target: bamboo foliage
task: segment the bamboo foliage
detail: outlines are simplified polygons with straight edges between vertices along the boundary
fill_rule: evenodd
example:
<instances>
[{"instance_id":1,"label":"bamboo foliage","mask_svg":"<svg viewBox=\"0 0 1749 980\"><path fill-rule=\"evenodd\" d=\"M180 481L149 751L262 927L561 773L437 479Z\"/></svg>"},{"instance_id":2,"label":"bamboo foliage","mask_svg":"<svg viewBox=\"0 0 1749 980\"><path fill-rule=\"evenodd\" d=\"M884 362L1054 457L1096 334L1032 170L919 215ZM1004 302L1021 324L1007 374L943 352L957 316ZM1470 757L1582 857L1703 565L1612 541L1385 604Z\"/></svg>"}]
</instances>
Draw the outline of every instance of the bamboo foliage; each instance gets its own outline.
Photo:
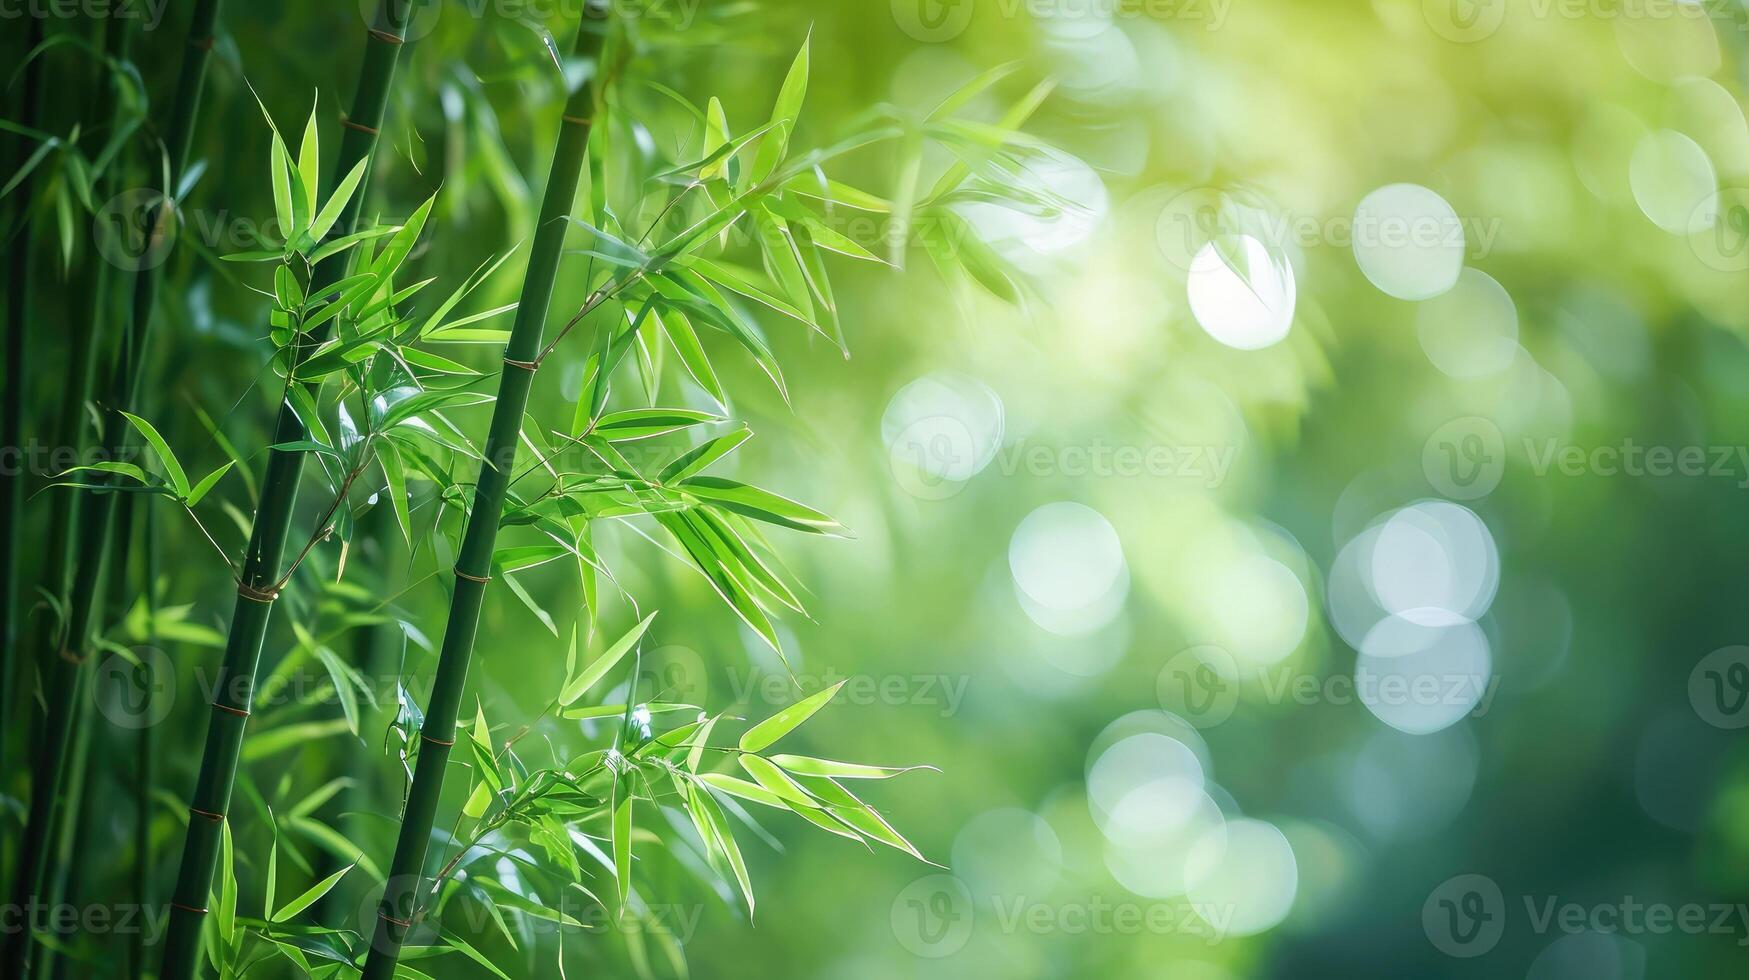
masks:
<instances>
[{"instance_id":1,"label":"bamboo foliage","mask_svg":"<svg viewBox=\"0 0 1749 980\"><path fill-rule=\"evenodd\" d=\"M1049 89L1034 89L994 125L962 123L955 113L1006 75L992 71L925 114L878 106L833 143L805 149L797 136L811 71L811 44L803 43L761 122L737 131L717 98L700 109L662 86L617 85L660 32L612 20L607 0L590 0L567 58L542 39L566 84L556 144L517 301L468 313L512 254L489 257L447 293L407 274L434 224L434 196L397 224L358 220L411 3L385 0L377 11L335 167L323 173L316 117L290 142L273 125L266 169L279 237L221 256L240 278L261 278L281 399L252 522L235 515L249 542L231 570L237 594L213 695L174 889L161 977L240 976L272 959L312 976L395 977L402 957L456 953L501 977L504 969L445 921L455 902L485 900L513 917L570 919L563 903L578 896L650 925L638 850L667 833L656 817L665 813L703 858L694 873L755 909L753 885L734 825L763 833L747 806L785 812L835 836L923 857L883 814L846 785L928 768L839 762L773 750L839 693L836 687L807 694L726 744L719 737L736 721L646 684L642 656L656 618L616 579L596 539L625 531L651 540L650 561L679 560L735 618L783 659L778 620L807 609L767 532L847 536L833 517L780 493L721 474L753 430L735 416L721 358L747 357L786 403L790 388L763 319L848 354L849 344L827 262L890 263L832 226L841 207L886 216L897 227L952 218L956 201L1014 200L1039 212L1068 205L1011 180L1033 148L1016 130ZM316 811L348 787L346 776L301 791L288 773L271 789L248 779L247 764L317 739L347 734L369 744L374 691L334 645L346 630L399 623L403 637L422 645L422 634L397 603L346 581L354 529L369 509L382 506L417 560L439 566L452 586L429 699L415 699L404 646L388 739L409 782L388 864L322 822ZM77 565L68 606L68 653L50 672L51 759L65 756L86 655L98 642L97 583L119 493L166 498L222 553L205 515L228 508L226 480L235 472L255 487L247 458L207 422L230 461L195 473L147 415L134 413L156 273L139 275L107 405L106 445L141 445L146 461L82 464L61 475L92 543ZM558 622L521 581L545 566L574 568L578 590L562 683L543 712L504 739L482 701L463 710L485 595L499 583L559 638ZM924 240L932 261L957 284L1021 300L1020 276L964 234L949 248ZM325 673L342 717L315 720L265 704L266 683L312 667ZM844 157L897 146L907 180L886 199L826 176ZM569 424L535 419L528 406L543 363L573 356L582 376ZM372 916L339 922L315 909L359 876L384 882ZM582 724L591 747L540 762L517 739L551 723ZM649 150L650 90L690 112L671 151ZM270 611L290 589L289 647L261 678ZM958 160L931 188L914 185L920 148L933 140ZM437 834L449 766L470 772L451 836ZM480 859L526 845L545 857L510 879ZM503 353L491 374L438 352L446 345L482 345ZM137 636L187 616L159 611L150 574ZM638 620L609 644L598 631L622 599ZM546 324L559 283L581 299L549 337ZM287 902L281 861L293 863L318 880ZM683 969L679 939L651 927L657 953ZM306 480L318 495L312 525L293 527ZM312 842L342 863L321 875L298 844ZM173 118L193 124L186 64ZM469 435L465 415L490 408L483 443ZM427 859L435 838L447 849L434 875ZM32 797L49 805L63 792L51 786ZM248 885L265 892L255 915ZM519 947L500 915L499 936ZM490 322L514 311L509 330Z\"/></svg>"},{"instance_id":2,"label":"bamboo foliage","mask_svg":"<svg viewBox=\"0 0 1749 980\"><path fill-rule=\"evenodd\" d=\"M65 784L67 755L73 738L77 708L84 684L100 584L109 549L114 520L114 496L95 488L85 491L79 503L83 553L75 571L64 636L48 665L45 683L47 711L18 869L12 893L20 908L28 906L32 897L42 895L49 869L52 812ZM175 192L184 171L196 124L219 7L219 0L197 0L189 23L186 47L166 129L165 153L166 197ZM134 405L143 380L147 342L162 265L135 273L130 314L105 397L112 411ZM15 976L27 976L33 940L30 930L22 930L10 938L0 962L0 971ZM104 432L107 458L118 458L128 442L127 430L112 417Z\"/></svg>"},{"instance_id":3,"label":"bamboo foliage","mask_svg":"<svg viewBox=\"0 0 1749 980\"><path fill-rule=\"evenodd\" d=\"M191 808L190 821L173 900L163 976L176 979L194 974L200 925L220 846L219 826L228 810L269 614L279 589L280 571L304 458L302 449L272 449L263 483L264 488L239 579L238 597L220 674L226 681L215 701ZM312 224L327 219L328 227L309 230L310 246L317 247L332 231L339 242L354 234L364 192L363 184L402 46L410 7L408 0L383 0L368 36L364 63L322 211L311 194L306 206ZM340 282L346 268L346 253L335 251L313 262L308 293L318 296ZM309 436L288 398L279 413L274 444L291 447ZM322 335L300 332L293 345L288 374L291 383ZM303 153L313 140L307 138L300 150L299 170L314 170L317 152ZM298 176L314 182L314 172ZM245 679L240 686L230 683L231 678ZM307 133L315 133L313 116Z\"/></svg>"}]
</instances>

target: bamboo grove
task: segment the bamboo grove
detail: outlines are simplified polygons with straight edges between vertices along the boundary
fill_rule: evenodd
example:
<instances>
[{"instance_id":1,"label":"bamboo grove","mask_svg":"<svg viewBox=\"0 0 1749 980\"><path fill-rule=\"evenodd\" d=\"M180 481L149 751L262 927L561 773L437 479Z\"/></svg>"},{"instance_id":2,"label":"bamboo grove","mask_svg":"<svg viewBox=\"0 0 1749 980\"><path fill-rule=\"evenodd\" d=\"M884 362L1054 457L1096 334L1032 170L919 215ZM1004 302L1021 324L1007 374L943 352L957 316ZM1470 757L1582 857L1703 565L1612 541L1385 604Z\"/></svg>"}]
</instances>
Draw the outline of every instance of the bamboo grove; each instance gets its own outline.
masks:
<instances>
[{"instance_id":1,"label":"bamboo grove","mask_svg":"<svg viewBox=\"0 0 1749 980\"><path fill-rule=\"evenodd\" d=\"M7 475L4 500L4 868L11 907L33 909L69 893L166 917L163 935L131 942L33 921L5 935L0 975L428 977L453 962L497 976L542 976L592 942L581 909L646 924L612 939L639 973L685 971L683 942L656 914L673 877L648 874L658 852L692 855L690 873L753 917L756 897L741 842L769 838L756 813L782 811L835 836L924 858L861 789L924 767L816 759L778 745L838 693L802 690L770 717L746 719L683 698L643 666L666 624L721 613L781 660L784 616L807 616L806 591L780 558L785 536L850 536L840 522L733 466L754 429L733 407L745 398L791 399L778 349L801 345L843 356L878 312L841 307L831 281L845 266L888 275L916 249L954 287L1024 304L1027 284L954 215L958 202L993 202L1046 214L1074 207L1015 178L1040 146L1020 131L1050 87L1021 88L991 120L970 114L1015 84L1012 70L990 71L923 112L878 104L840 127L807 122L810 42L795 37L781 87L755 108L669 84L699 52L758 32L757 17L736 8L683 25L631 4L589 0L565 23L535 24L508 48L549 162L523 242L449 233L455 191L405 115L451 68L420 63L421 3L335 3L337 92L319 91L309 117L282 129L271 108L311 99L276 84L275 49L230 36L220 0L188 0L146 32L122 18L32 19L19 34L4 122L5 440L75 448L73 464ZM227 356L264 367L177 383L177 362L216 340L192 329L191 295L229 283L252 304ZM555 677L545 708L524 713L468 681L471 663L504 657ZM551 638L547 649L505 648L481 623L500 602L537 619ZM253 215L253 240L214 248L196 235L201 212ZM626 568L680 570L703 591L666 593L660 614ZM837 175L866 157L898 158L898 187L861 189ZM877 215L895 232L873 247L838 230L842 212ZM246 173L256 191L232 202L207 198L214 172ZM321 694L287 708L272 696L295 677L315 677ZM335 744L330 772L282 764L289 753ZM145 686L116 725L115 671ZM467 86L443 82L444 111L471 112ZM134 247L118 260L101 239L111 221ZM918 163L928 151L950 161L926 181ZM729 390L748 364L764 390ZM252 131L213 131L243 108Z\"/></svg>"}]
</instances>

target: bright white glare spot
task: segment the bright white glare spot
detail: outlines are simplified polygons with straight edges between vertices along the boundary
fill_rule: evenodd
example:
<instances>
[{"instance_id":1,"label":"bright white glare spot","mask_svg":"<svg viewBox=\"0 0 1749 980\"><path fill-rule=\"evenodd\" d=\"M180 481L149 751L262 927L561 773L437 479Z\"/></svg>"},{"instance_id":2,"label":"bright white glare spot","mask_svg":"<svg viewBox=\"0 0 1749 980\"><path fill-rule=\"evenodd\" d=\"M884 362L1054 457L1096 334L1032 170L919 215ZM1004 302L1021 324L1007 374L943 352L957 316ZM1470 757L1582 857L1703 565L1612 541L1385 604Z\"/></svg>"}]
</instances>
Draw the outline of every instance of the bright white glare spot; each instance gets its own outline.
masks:
<instances>
[{"instance_id":1,"label":"bright white glare spot","mask_svg":"<svg viewBox=\"0 0 1749 980\"><path fill-rule=\"evenodd\" d=\"M1229 821L1221 834L1204 836L1193 846L1187 869L1195 882L1187 894L1193 909L1228 936L1248 936L1267 931L1281 922L1291 909L1298 889L1298 867L1292 847L1278 828L1261 820L1242 818Z\"/></svg>"},{"instance_id":2,"label":"bright white glare spot","mask_svg":"<svg viewBox=\"0 0 1749 980\"><path fill-rule=\"evenodd\" d=\"M1460 721L1490 693L1491 657L1488 640L1474 623L1462 622L1444 626L1427 626L1395 615L1376 626L1362 642L1354 673L1357 695L1376 717L1397 730L1418 735L1440 731Z\"/></svg>"},{"instance_id":3,"label":"bright white glare spot","mask_svg":"<svg viewBox=\"0 0 1749 980\"><path fill-rule=\"evenodd\" d=\"M1384 611L1424 625L1443 625L1481 618L1496 595L1499 579L1499 553L1485 524L1469 508L1443 501L1424 501L1395 511L1382 527L1372 547L1370 570L1371 591Z\"/></svg>"},{"instance_id":4,"label":"bright white glare spot","mask_svg":"<svg viewBox=\"0 0 1749 980\"><path fill-rule=\"evenodd\" d=\"M978 236L1007 260L1028 269L1041 269L1040 260L1071 248L1090 238L1109 208L1108 192L1096 172L1081 160L1057 150L1043 149L1027 155L1019 168L1010 174L1012 186L1044 201L1012 206L979 201L955 204L955 211L970 224Z\"/></svg>"},{"instance_id":5,"label":"bright white glare spot","mask_svg":"<svg viewBox=\"0 0 1749 980\"><path fill-rule=\"evenodd\" d=\"M1035 895L1048 893L1055 884L1062 864L1063 850L1056 832L1038 815L1020 808L1002 808L985 812L966 822L954 838L951 853L951 868L974 892L1005 895L1016 894Z\"/></svg>"},{"instance_id":6,"label":"bright white glare spot","mask_svg":"<svg viewBox=\"0 0 1749 980\"><path fill-rule=\"evenodd\" d=\"M1090 610L1104 611L1117 595L1119 603L1128 588L1128 570L1119 538L1113 526L1097 511L1075 502L1058 502L1038 507L1017 526L1009 546L1009 565L1023 608L1043 613L1033 617L1042 626L1062 625L1052 614L1084 613ZM1095 628L1110 619L1106 618L1088 626Z\"/></svg>"},{"instance_id":7,"label":"bright white glare spot","mask_svg":"<svg viewBox=\"0 0 1749 980\"><path fill-rule=\"evenodd\" d=\"M957 493L959 486L989 465L1000 447L1004 431L1004 407L999 395L978 379L958 373L936 372L913 381L894 394L881 419L881 437L888 448L896 479L905 489L927 499L937 499Z\"/></svg>"},{"instance_id":8,"label":"bright white glare spot","mask_svg":"<svg viewBox=\"0 0 1749 980\"><path fill-rule=\"evenodd\" d=\"M1096 757L1089 769L1087 780L1089 804L1095 819L1107 836L1119 840L1144 840L1162 824L1177 824L1188 818L1194 805L1191 795L1202 792L1205 780L1204 769L1196 753L1187 744L1159 732L1142 732L1113 743ZM1150 811L1154 821L1126 819L1141 816Z\"/></svg>"},{"instance_id":9,"label":"bright white glare spot","mask_svg":"<svg viewBox=\"0 0 1749 980\"><path fill-rule=\"evenodd\" d=\"M1478 772L1479 754L1474 738L1465 727L1454 727L1426 736L1409 736L1396 731L1378 731L1359 749L1340 787L1349 808L1365 831L1382 840L1420 840L1436 835L1450 825L1470 799Z\"/></svg>"},{"instance_id":10,"label":"bright white glare spot","mask_svg":"<svg viewBox=\"0 0 1749 980\"><path fill-rule=\"evenodd\" d=\"M1197 321L1210 336L1228 346L1244 350L1262 349L1285 339L1293 322L1296 303L1296 283L1292 266L1284 259L1273 256L1262 242L1248 234L1227 240L1225 248L1212 241L1203 245L1192 261L1186 283L1189 304Z\"/></svg>"},{"instance_id":11,"label":"bright white glare spot","mask_svg":"<svg viewBox=\"0 0 1749 980\"><path fill-rule=\"evenodd\" d=\"M1374 525L1363 530L1340 549L1330 568L1326 585L1326 600L1331 624L1349 646L1359 648L1366 635L1387 615L1379 606L1371 588L1371 563L1374 547L1382 531L1382 526Z\"/></svg>"},{"instance_id":12,"label":"bright white glare spot","mask_svg":"<svg viewBox=\"0 0 1749 980\"><path fill-rule=\"evenodd\" d=\"M1475 269L1464 269L1454 289L1423 303L1417 312L1417 332L1422 348L1436 368L1452 378L1474 378L1496 373L1511 365L1518 352L1518 319L1515 305L1506 290L1493 278Z\"/></svg>"},{"instance_id":13,"label":"bright white glare spot","mask_svg":"<svg viewBox=\"0 0 1749 980\"><path fill-rule=\"evenodd\" d=\"M1392 297L1416 302L1440 295L1456 284L1463 265L1466 244L1465 230L1455 211L1437 192L1415 184L1393 184L1375 190L1358 204L1352 230L1354 255L1362 272L1373 285Z\"/></svg>"},{"instance_id":14,"label":"bright white glare spot","mask_svg":"<svg viewBox=\"0 0 1749 980\"><path fill-rule=\"evenodd\" d=\"M1193 854L1200 841L1205 847L1215 847L1225 840L1226 818L1217 802L1203 790L1181 786L1182 795L1167 802L1156 800L1161 809L1151 812L1143 801L1132 804L1135 811L1126 818L1134 823L1145 823L1146 833L1114 838L1108 833L1104 853L1105 866L1119 884L1136 894L1158 899L1182 895L1212 869L1193 864Z\"/></svg>"},{"instance_id":15,"label":"bright white glare spot","mask_svg":"<svg viewBox=\"0 0 1749 980\"><path fill-rule=\"evenodd\" d=\"M1700 207L1717 189L1717 178L1712 163L1702 148L1690 137L1671 130L1661 130L1644 135L1636 145L1629 167L1630 184L1635 201L1645 216L1661 229L1674 234L1684 234L1706 230L1707 209Z\"/></svg>"}]
</instances>

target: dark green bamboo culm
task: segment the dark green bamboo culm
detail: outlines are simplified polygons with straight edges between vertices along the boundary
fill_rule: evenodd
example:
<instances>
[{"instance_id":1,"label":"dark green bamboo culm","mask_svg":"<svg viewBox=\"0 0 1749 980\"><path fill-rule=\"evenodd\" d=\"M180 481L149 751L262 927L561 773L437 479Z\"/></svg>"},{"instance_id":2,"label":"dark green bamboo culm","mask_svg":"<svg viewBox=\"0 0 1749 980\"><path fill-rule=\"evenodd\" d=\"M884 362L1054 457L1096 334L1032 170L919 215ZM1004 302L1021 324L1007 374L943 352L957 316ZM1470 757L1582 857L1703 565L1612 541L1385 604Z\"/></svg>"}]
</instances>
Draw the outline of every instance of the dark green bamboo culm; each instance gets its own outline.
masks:
<instances>
[{"instance_id":1,"label":"dark green bamboo culm","mask_svg":"<svg viewBox=\"0 0 1749 980\"><path fill-rule=\"evenodd\" d=\"M191 817L172 898L162 980L185 980L193 976L200 948L200 932L222 838L222 825L228 810L263 643L281 572L281 566L303 464L303 452L270 451L260 499L244 561L227 644L214 688L215 699L191 806ZM369 33L365 57L335 167L329 171L328 190L373 152L403 40L412 0L382 0ZM306 439L302 425L289 405L281 405L273 444L293 443ZM312 291L338 281L345 273L345 256L332 256L312 273ZM365 190L361 182L331 233L338 236L354 231ZM319 343L320 338L303 337L293 356L294 365Z\"/></svg>"},{"instance_id":2,"label":"dark green bamboo culm","mask_svg":"<svg viewBox=\"0 0 1749 980\"><path fill-rule=\"evenodd\" d=\"M43 894L50 859L51 813L65 782L67 758L77 707L84 685L103 566L110 550L115 494L81 490L78 504L81 547L68 609L65 640L47 660L46 707L40 748L36 754L28 821L21 842L21 858L12 891L15 908L30 908L32 899ZM107 458L123 458L129 447L128 427L112 410L134 405L143 379L146 344L162 268L161 264L135 272L129 323L123 332L107 394L104 446ZM168 197L182 178L191 146L220 0L195 0L166 135ZM27 927L8 936L0 964L0 976L19 979L28 975L33 934ZM147 235L158 232L156 210Z\"/></svg>"},{"instance_id":3,"label":"dark green bamboo culm","mask_svg":"<svg viewBox=\"0 0 1749 980\"><path fill-rule=\"evenodd\" d=\"M608 30L608 0L588 0L572 51L589 74L568 97L502 371L475 495L455 569L454 589L433 687L425 713L417 762L384 892L361 980L393 980L401 948L416 916L426 855L456 728L456 719L474 646L482 600L489 577L508 482L515 465L520 430L542 343L542 334L591 130L603 46Z\"/></svg>"},{"instance_id":4,"label":"dark green bamboo culm","mask_svg":"<svg viewBox=\"0 0 1749 980\"><path fill-rule=\"evenodd\" d=\"M26 479L23 418L25 398L32 234L28 223L33 180L29 176L13 190L12 211L18 227L3 229L11 235L6 248L6 371L0 409L0 449L13 449L13 466L0 474L0 794L11 789L12 768L7 750L14 734L10 712L21 701L20 689L27 688L25 667L16 655L20 630L19 537L23 530L22 505ZM41 56L26 65L19 89L21 102L18 123L37 128L42 108ZM8 136L7 176L21 169L30 151L22 135ZM46 17L32 17L24 36L26 52L34 49L43 40Z\"/></svg>"}]
</instances>

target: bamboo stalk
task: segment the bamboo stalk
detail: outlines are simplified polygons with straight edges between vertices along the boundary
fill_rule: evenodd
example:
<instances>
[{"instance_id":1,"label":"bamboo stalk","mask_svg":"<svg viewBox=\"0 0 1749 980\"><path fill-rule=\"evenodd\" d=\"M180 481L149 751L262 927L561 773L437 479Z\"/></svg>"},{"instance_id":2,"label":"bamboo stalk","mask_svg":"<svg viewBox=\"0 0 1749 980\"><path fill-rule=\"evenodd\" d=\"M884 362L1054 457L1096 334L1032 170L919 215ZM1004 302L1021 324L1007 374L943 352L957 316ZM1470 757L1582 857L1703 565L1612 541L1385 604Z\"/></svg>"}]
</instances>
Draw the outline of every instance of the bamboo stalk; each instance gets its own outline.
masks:
<instances>
[{"instance_id":1,"label":"bamboo stalk","mask_svg":"<svg viewBox=\"0 0 1749 980\"><path fill-rule=\"evenodd\" d=\"M507 485L515 466L520 429L541 348L542 334L590 134L599 77L598 65L608 28L608 0L588 0L572 51L592 72L568 97L509 342L476 490L455 571L455 581L444 639L422 729L420 751L361 980L392 980L402 945L417 914L416 902L424 877L425 859L456 728L456 719L474 646L482 600L490 572Z\"/></svg>"},{"instance_id":2,"label":"bamboo stalk","mask_svg":"<svg viewBox=\"0 0 1749 980\"><path fill-rule=\"evenodd\" d=\"M191 806L191 816L172 899L162 976L166 980L192 978L200 946L200 928L222 838L222 825L229 807L248 713L301 475L304 452L270 451L261 497L244 561L232 622L215 689L215 699ZM410 0L382 0L368 36L366 53L335 167L329 173L329 188L373 153L410 13ZM277 414L275 445L306 439L301 423L287 404ZM319 289L339 280L345 269L344 257L334 255L313 272L312 289ZM332 232L342 236L354 231L366 188L357 188ZM293 369L322 338L303 336L293 354Z\"/></svg>"},{"instance_id":3,"label":"bamboo stalk","mask_svg":"<svg viewBox=\"0 0 1749 980\"><path fill-rule=\"evenodd\" d=\"M15 472L0 473L0 777L9 780L15 769L9 764L8 749L12 734L11 711L24 684L15 652L19 633L18 539L23 527L22 506L25 483L23 443L29 301L31 278L31 230L28 219L34 179L28 176L15 191L13 211L19 223L7 250L6 325L6 371L0 409L0 446L20 449ZM40 56L26 67L22 78L20 124L36 128L42 107L41 75L43 60ZM7 173L13 173L24 163L27 153L23 136L13 136L7 143L16 150L7 155ZM45 17L32 17L26 36L26 52L43 40ZM0 785L0 790L11 790L10 785Z\"/></svg>"},{"instance_id":4,"label":"bamboo stalk","mask_svg":"<svg viewBox=\"0 0 1749 980\"><path fill-rule=\"evenodd\" d=\"M102 569L110 549L116 497L111 493L82 491L79 502L79 518L85 546L75 572L65 642L49 661L46 714L19 866L12 892L17 907L28 908L32 899L43 894L50 857L49 842L54 801L63 790L77 707L84 682ZM170 196L181 178L191 146L220 0L196 0L172 107L166 147ZM135 273L130 321L122 339L109 389L111 409L135 405L144 374L145 347L163 264ZM28 976L33 936L27 928L9 937L0 960L0 975L19 978ZM127 427L112 416L106 425L105 447L111 459L128 447Z\"/></svg>"},{"instance_id":5,"label":"bamboo stalk","mask_svg":"<svg viewBox=\"0 0 1749 980\"><path fill-rule=\"evenodd\" d=\"M134 860L133 867L135 902L140 909L154 909L152 897L151 795L155 777L156 763L154 725L139 725L136 731L136 756L134 779ZM155 588L158 564L155 510L146 507L142 529L142 567L143 593L148 623L147 644L153 648L157 646ZM131 976L145 978L148 974L145 930L136 930L130 941Z\"/></svg>"}]
</instances>

